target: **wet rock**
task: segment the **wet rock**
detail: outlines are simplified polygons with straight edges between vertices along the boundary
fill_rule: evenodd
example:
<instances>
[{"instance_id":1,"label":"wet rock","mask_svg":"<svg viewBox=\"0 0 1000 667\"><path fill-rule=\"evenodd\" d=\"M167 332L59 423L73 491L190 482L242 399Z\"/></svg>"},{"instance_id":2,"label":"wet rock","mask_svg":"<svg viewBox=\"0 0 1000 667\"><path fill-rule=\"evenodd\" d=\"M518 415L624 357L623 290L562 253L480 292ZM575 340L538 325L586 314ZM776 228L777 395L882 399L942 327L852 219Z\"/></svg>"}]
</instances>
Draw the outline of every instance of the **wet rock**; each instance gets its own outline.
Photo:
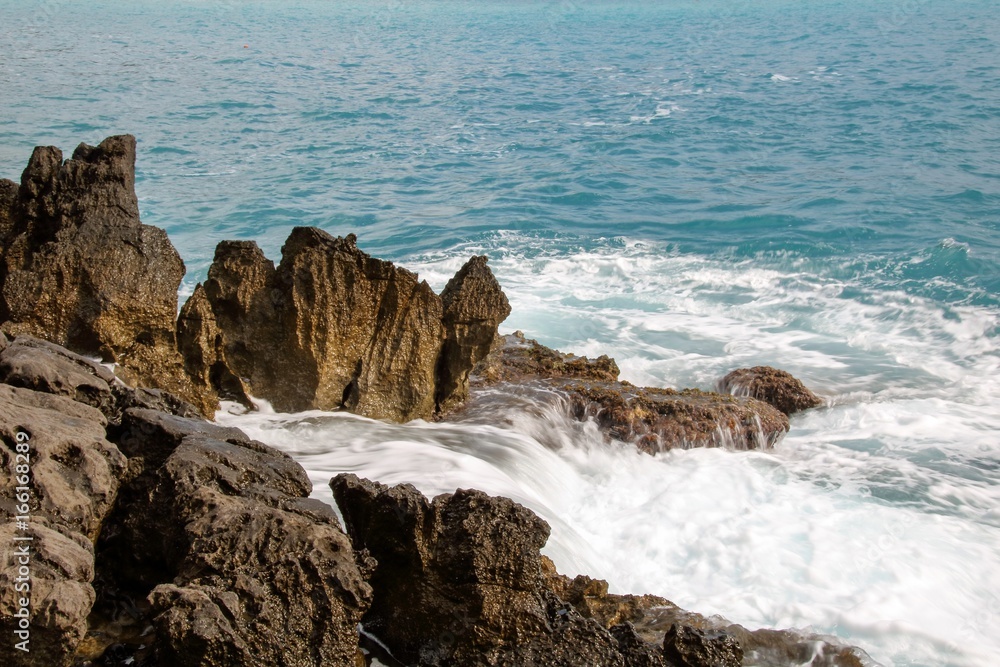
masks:
<instances>
[{"instance_id":1,"label":"wet rock","mask_svg":"<svg viewBox=\"0 0 1000 667\"><path fill-rule=\"evenodd\" d=\"M343 408L368 417L398 421L432 417L435 405L435 367L442 342L441 299L411 272L365 254L356 247L356 237L336 238L316 228L294 228L282 250L282 260L276 270L253 243L221 243L200 299L207 299L210 308L195 304L185 310L189 318L198 312L204 333L182 336L182 352L190 367L209 369L209 380L219 389L234 378L243 379L251 394L270 400L279 411ZM226 371L213 378L211 367L224 364Z\"/></svg>"},{"instance_id":2,"label":"wet rock","mask_svg":"<svg viewBox=\"0 0 1000 667\"><path fill-rule=\"evenodd\" d=\"M473 368L490 353L499 325L511 312L508 300L487 264L487 256L473 256L449 282L442 293L444 338L437 369L437 404L439 412L445 412L464 402L468 398L469 375Z\"/></svg>"},{"instance_id":3,"label":"wet rock","mask_svg":"<svg viewBox=\"0 0 1000 667\"><path fill-rule=\"evenodd\" d=\"M722 632L708 632L684 625L674 624L665 634L663 642L663 651L666 659L679 667L741 667L743 659L743 650L735 639Z\"/></svg>"},{"instance_id":4,"label":"wet rock","mask_svg":"<svg viewBox=\"0 0 1000 667\"><path fill-rule=\"evenodd\" d=\"M487 357L477 364L472 373L472 385L485 386L500 383L515 383L543 379L562 379L566 378L612 382L618 379L619 369L614 360L605 355L593 360L572 354L559 352L540 344L535 340L526 338L521 331L496 337Z\"/></svg>"},{"instance_id":5,"label":"wet rock","mask_svg":"<svg viewBox=\"0 0 1000 667\"><path fill-rule=\"evenodd\" d=\"M344 473L330 482L356 550L366 550L377 562L370 580L374 593L373 605L363 621L366 629L376 635L405 664L440 665L624 665L615 640L600 624L582 617L544 586L540 550L550 533L547 524L525 508L508 499L489 496L479 491L463 490L428 501L411 485L388 487Z\"/></svg>"},{"instance_id":6,"label":"wet rock","mask_svg":"<svg viewBox=\"0 0 1000 667\"><path fill-rule=\"evenodd\" d=\"M738 396L748 396L768 403L787 415L821 405L823 401L811 391L800 381L787 372L766 366L757 366L750 368L737 369L726 375L719 383L719 391Z\"/></svg>"},{"instance_id":7,"label":"wet rock","mask_svg":"<svg viewBox=\"0 0 1000 667\"><path fill-rule=\"evenodd\" d=\"M152 385L184 397L208 414L215 408L215 397L193 393L176 350L175 331L178 286L186 269L163 230L141 224L134 187L135 139L129 135L110 137L96 147L81 144L67 161L55 147L37 147L24 171L5 224L7 231L0 260L0 322L8 333L36 335L78 352L120 364L120 371L128 383Z\"/></svg>"},{"instance_id":8,"label":"wet rock","mask_svg":"<svg viewBox=\"0 0 1000 667\"><path fill-rule=\"evenodd\" d=\"M640 622L647 617L651 609L670 609L679 612L679 608L667 599L653 595L625 595L609 594L608 582L581 574L571 578L559 574L551 560L542 556L542 566L547 585L561 599L570 604L586 617L594 619L607 628L627 624L635 630L631 624ZM645 641L659 643L662 631L645 636Z\"/></svg>"},{"instance_id":9,"label":"wet rock","mask_svg":"<svg viewBox=\"0 0 1000 667\"><path fill-rule=\"evenodd\" d=\"M627 667L674 667L667 662L660 647L651 644L640 637L631 623L627 622L610 627L609 631L618 643L619 649L623 656Z\"/></svg>"},{"instance_id":10,"label":"wet rock","mask_svg":"<svg viewBox=\"0 0 1000 667\"><path fill-rule=\"evenodd\" d=\"M357 624L372 597L348 541L329 506L308 498L312 485L301 467L285 455L249 438L237 430L149 410L131 409L124 415L119 439L135 470L99 541L98 562L111 570L102 574L120 588L139 596L149 592L150 616L154 627L153 658L157 664L240 665L281 664L286 665L353 664L358 646Z\"/></svg>"},{"instance_id":11,"label":"wet rock","mask_svg":"<svg viewBox=\"0 0 1000 667\"><path fill-rule=\"evenodd\" d=\"M560 389L568 394L573 414L579 419L591 418L614 439L633 443L642 451L653 454L675 448L708 447L726 447L732 449L764 449L773 446L789 429L787 416L766 403L751 398L737 397L692 389L679 390L637 387L626 382L614 383L571 383L560 384Z\"/></svg>"},{"instance_id":12,"label":"wet rock","mask_svg":"<svg viewBox=\"0 0 1000 667\"><path fill-rule=\"evenodd\" d=\"M18 610L20 597L30 597L30 653L19 652L12 641L0 643L0 663L15 665L68 665L87 628L87 619L95 599L93 543L114 503L127 460L105 437L105 417L96 409L65 397L0 383L0 466L6 473L0 480L0 533L5 555L0 571L0 630L10 639L19 628ZM18 595L17 585L25 580L17 556L22 545L29 545L30 596ZM31 347L12 345L3 352L15 351L17 364L22 368L29 364L20 355ZM58 389L66 389L70 383L56 372L45 376ZM62 369L73 376L75 369Z\"/></svg>"}]
</instances>

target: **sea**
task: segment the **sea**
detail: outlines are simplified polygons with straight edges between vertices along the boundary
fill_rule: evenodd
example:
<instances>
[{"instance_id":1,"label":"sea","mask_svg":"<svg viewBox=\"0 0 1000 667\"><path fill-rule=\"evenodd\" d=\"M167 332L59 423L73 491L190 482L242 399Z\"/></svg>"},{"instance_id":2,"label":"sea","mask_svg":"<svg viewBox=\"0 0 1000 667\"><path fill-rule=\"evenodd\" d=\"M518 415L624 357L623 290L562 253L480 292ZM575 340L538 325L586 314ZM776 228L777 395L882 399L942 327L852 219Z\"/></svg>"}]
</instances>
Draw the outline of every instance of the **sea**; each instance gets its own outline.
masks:
<instances>
[{"instance_id":1,"label":"sea","mask_svg":"<svg viewBox=\"0 0 1000 667\"><path fill-rule=\"evenodd\" d=\"M332 502L327 480L345 470L390 484L408 482L430 495L471 487L513 498L540 514L553 529L545 551L564 573L604 577L616 593L659 593L683 607L751 627L797 628L861 647L876 666L996 666L1000 649L1000 7L995 0L673 0L649 1L523 0L0 0L0 176L17 180L36 144L72 148L124 132L138 136L137 190L143 222L165 228L188 266L181 297L204 279L219 240L252 238L275 261L292 226L318 226L337 236L354 232L363 251L413 269L438 292L470 256L485 253L513 308L501 331L518 331L560 351L615 357L625 379L644 386L709 388L734 368L768 364L790 371L823 398L825 406L792 416L788 435L769 451L677 450L646 456L549 406L512 409L504 423L381 423L346 414L224 410L216 417L290 453L310 472L316 496Z\"/></svg>"}]
</instances>

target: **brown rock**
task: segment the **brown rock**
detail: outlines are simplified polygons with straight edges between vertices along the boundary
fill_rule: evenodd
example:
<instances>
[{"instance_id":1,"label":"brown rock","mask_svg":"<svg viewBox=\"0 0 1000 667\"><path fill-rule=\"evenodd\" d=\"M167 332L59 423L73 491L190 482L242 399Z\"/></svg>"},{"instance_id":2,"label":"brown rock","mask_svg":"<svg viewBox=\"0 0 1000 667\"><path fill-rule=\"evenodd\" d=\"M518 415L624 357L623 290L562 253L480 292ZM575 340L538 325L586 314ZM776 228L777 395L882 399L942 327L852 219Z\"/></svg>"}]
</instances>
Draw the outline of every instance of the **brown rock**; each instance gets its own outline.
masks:
<instances>
[{"instance_id":1,"label":"brown rock","mask_svg":"<svg viewBox=\"0 0 1000 667\"><path fill-rule=\"evenodd\" d=\"M8 231L0 260L0 322L9 333L26 333L50 340L73 350L120 364L122 375L131 384L148 384L179 394L210 415L216 404L214 397L192 393L176 350L175 331L178 289L185 267L163 230L141 224L134 187L135 139L129 135L110 137L95 148L82 143L65 163L57 147L36 147L23 176L6 224Z\"/></svg>"},{"instance_id":2,"label":"brown rock","mask_svg":"<svg viewBox=\"0 0 1000 667\"><path fill-rule=\"evenodd\" d=\"M510 313L510 305L499 284L487 265L487 256L473 256L449 282L442 293L444 338L437 369L437 404L439 412L446 412L468 399L469 375L473 368L489 354L500 324Z\"/></svg>"},{"instance_id":3,"label":"brown rock","mask_svg":"<svg viewBox=\"0 0 1000 667\"><path fill-rule=\"evenodd\" d=\"M398 421L431 417L434 411L435 367L442 341L441 300L417 275L359 251L354 235L337 239L316 228L295 228L284 245L281 263L276 270L253 243L221 243L204 289L191 298L200 302L207 298L209 308L197 302L186 308L182 321L201 321L182 333L182 352L190 368L204 378L206 365L211 383L223 392L227 381L243 378L250 393L270 400L278 410L288 411L343 408L368 417ZM213 378L211 368L222 363L228 371ZM222 346L208 344L219 340L220 331Z\"/></svg>"},{"instance_id":4,"label":"brown rock","mask_svg":"<svg viewBox=\"0 0 1000 667\"><path fill-rule=\"evenodd\" d=\"M152 646L154 664L224 666L279 664L295 667L354 664L358 645L357 624L370 601L371 591L364 581L349 542L328 505L307 498L312 486L304 470L286 455L250 439L237 430L148 410L132 409L123 416L120 440L135 470L101 536L98 553L104 579L113 587L138 597L149 593L149 616L156 632L140 640Z\"/></svg>"},{"instance_id":5,"label":"brown rock","mask_svg":"<svg viewBox=\"0 0 1000 667\"><path fill-rule=\"evenodd\" d=\"M583 618L544 586L540 551L550 533L547 524L525 508L505 498L491 497L479 491L463 490L428 501L410 484L390 488L344 473L330 482L356 550L366 550L378 561L370 578L375 600L363 623L405 664L429 665L625 665L614 638L597 623Z\"/></svg>"},{"instance_id":6,"label":"brown rock","mask_svg":"<svg viewBox=\"0 0 1000 667\"><path fill-rule=\"evenodd\" d=\"M822 401L800 381L787 372L766 366L758 366L750 368L738 369L726 375L719 383L719 391L738 396L748 396L770 404L787 415L821 405Z\"/></svg>"},{"instance_id":7,"label":"brown rock","mask_svg":"<svg viewBox=\"0 0 1000 667\"><path fill-rule=\"evenodd\" d=\"M614 360L604 354L594 360L568 353L563 353L540 344L535 340L526 338L522 332L518 331L512 334L496 337L488 356L476 366L472 373L472 383L480 387L502 382L513 383L542 379L559 379L568 378L609 382L618 381L619 369Z\"/></svg>"},{"instance_id":8,"label":"brown rock","mask_svg":"<svg viewBox=\"0 0 1000 667\"><path fill-rule=\"evenodd\" d=\"M666 659L679 667L740 667L743 662L743 650L735 639L723 632L709 632L688 626L675 624L664 634L663 651Z\"/></svg>"},{"instance_id":9,"label":"brown rock","mask_svg":"<svg viewBox=\"0 0 1000 667\"><path fill-rule=\"evenodd\" d=\"M0 630L10 639L21 626L17 615L22 597L30 598L29 654L16 649L14 640L0 643L0 663L15 665L68 665L87 628L87 619L95 599L93 543L115 500L126 459L105 437L105 417L96 409L65 397L0 383L0 467L5 472L0 481L0 534L4 557L0 572ZM90 377L78 372L69 361L63 366L41 368L47 382L58 391L72 392L78 380L86 386ZM4 350L6 369L31 367L30 347L15 344ZM22 563L30 570L30 591L18 591L16 587L25 580L20 570ZM31 547L27 564L20 562L20 547ZM14 539L30 537L30 542Z\"/></svg>"},{"instance_id":10,"label":"brown rock","mask_svg":"<svg viewBox=\"0 0 1000 667\"><path fill-rule=\"evenodd\" d=\"M66 666L74 663L74 653L86 634L88 616L94 603L95 593L91 583L94 576L94 557L92 545L77 534L72 537L37 522L28 531L20 530L14 521L0 522L3 561L0 565L0 627L5 639L0 645L0 663L13 667ZM19 572L20 546L30 544L29 568L30 572L30 592L15 588L26 580ZM21 610L20 598L30 599L30 623L24 635L16 634L22 629L16 616ZM20 651L16 645L26 639L28 652ZM13 541L16 537L32 537L31 543Z\"/></svg>"},{"instance_id":11,"label":"brown rock","mask_svg":"<svg viewBox=\"0 0 1000 667\"><path fill-rule=\"evenodd\" d=\"M560 389L568 393L573 413L579 419L593 418L612 438L633 443L641 450L653 454L675 448L708 447L726 447L732 449L763 449L771 447L787 432L789 425L786 416L768 404L749 398L741 398L693 389L680 390L636 387L628 383L573 382L560 384Z\"/></svg>"}]
</instances>

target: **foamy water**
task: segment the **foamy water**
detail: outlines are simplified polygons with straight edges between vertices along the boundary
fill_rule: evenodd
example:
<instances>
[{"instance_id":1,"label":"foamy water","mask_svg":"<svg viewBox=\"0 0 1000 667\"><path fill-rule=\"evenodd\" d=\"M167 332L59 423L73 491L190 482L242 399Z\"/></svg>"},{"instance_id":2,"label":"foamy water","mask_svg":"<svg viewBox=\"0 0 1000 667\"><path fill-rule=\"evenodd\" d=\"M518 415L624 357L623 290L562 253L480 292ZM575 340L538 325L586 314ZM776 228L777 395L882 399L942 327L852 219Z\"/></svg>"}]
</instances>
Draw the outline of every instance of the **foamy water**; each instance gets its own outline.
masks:
<instances>
[{"instance_id":1,"label":"foamy water","mask_svg":"<svg viewBox=\"0 0 1000 667\"><path fill-rule=\"evenodd\" d=\"M470 486L522 502L550 522L553 534L545 550L566 574L585 573L607 579L614 591L663 594L681 606L753 627L793 627L836 636L860 646L883 665L987 665L1000 649L1000 638L992 631L1000 604L1000 412L997 408L997 348L985 332L998 323L995 310L970 306L945 310L934 302L900 293L867 290L844 280L788 269L746 266L671 253L641 244L615 244L603 251L535 258L497 248L464 248L410 262L439 289L469 251L493 251L491 265L510 295L514 312L506 327L561 333L561 339L542 341L575 352L616 355L626 379L644 384L709 388L729 369L765 362L793 371L819 392L828 405L793 417L790 434L771 452L688 450L648 456L620 443L607 443L592 424L577 423L553 406L508 413L509 424L384 424L338 413L219 415L219 419L289 452L308 469L318 496L329 501L328 478L346 470L389 484L411 482L428 496Z\"/></svg>"}]
</instances>

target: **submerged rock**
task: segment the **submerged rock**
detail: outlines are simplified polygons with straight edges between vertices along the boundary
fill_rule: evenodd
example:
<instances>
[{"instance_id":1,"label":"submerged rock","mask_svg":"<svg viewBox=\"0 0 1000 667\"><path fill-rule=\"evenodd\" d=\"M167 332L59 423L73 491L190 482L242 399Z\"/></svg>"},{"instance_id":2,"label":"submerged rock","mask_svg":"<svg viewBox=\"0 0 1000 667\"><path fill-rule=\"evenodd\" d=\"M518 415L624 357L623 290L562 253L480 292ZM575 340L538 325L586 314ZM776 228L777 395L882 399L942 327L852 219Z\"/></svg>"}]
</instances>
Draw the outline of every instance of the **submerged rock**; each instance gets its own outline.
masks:
<instances>
[{"instance_id":1,"label":"submerged rock","mask_svg":"<svg viewBox=\"0 0 1000 667\"><path fill-rule=\"evenodd\" d=\"M135 140L130 134L107 138L96 147L80 144L69 161L54 147L36 147L14 196L7 180L0 188L0 224L3 248L0 257L0 324L7 332L31 334L120 365L120 373L132 384L151 385L176 393L210 414L216 404L214 397L194 391L184 373L174 337L178 287L186 268L163 230L141 224L134 186Z\"/></svg>"},{"instance_id":2,"label":"submerged rock","mask_svg":"<svg viewBox=\"0 0 1000 667\"><path fill-rule=\"evenodd\" d=\"M726 375L719 383L719 390L737 396L748 396L768 403L787 415L821 405L824 402L811 391L800 381L787 372L767 366L757 366L750 368L737 369Z\"/></svg>"},{"instance_id":3,"label":"submerged rock","mask_svg":"<svg viewBox=\"0 0 1000 667\"><path fill-rule=\"evenodd\" d=\"M581 616L544 585L540 550L549 535L548 525L524 507L506 498L491 497L479 491L463 490L428 501L411 485L388 487L344 473L330 482L356 550L366 550L377 562L370 580L374 593L373 603L363 622L403 663L427 665L625 665L615 639L600 624Z\"/></svg>"},{"instance_id":4,"label":"submerged rock","mask_svg":"<svg viewBox=\"0 0 1000 667\"><path fill-rule=\"evenodd\" d=\"M454 415L455 419L493 422L506 419L512 410L530 410L538 406L557 406L579 421L593 420L607 437L633 444L642 451L653 454L675 448L708 447L726 447L732 449L770 448L788 431L788 418L772 406L758 400L690 389L681 390L641 387L617 379L619 370L613 359L603 356L593 360L552 350L518 332L497 339L491 352L474 370L472 397L465 407Z\"/></svg>"}]
</instances>

